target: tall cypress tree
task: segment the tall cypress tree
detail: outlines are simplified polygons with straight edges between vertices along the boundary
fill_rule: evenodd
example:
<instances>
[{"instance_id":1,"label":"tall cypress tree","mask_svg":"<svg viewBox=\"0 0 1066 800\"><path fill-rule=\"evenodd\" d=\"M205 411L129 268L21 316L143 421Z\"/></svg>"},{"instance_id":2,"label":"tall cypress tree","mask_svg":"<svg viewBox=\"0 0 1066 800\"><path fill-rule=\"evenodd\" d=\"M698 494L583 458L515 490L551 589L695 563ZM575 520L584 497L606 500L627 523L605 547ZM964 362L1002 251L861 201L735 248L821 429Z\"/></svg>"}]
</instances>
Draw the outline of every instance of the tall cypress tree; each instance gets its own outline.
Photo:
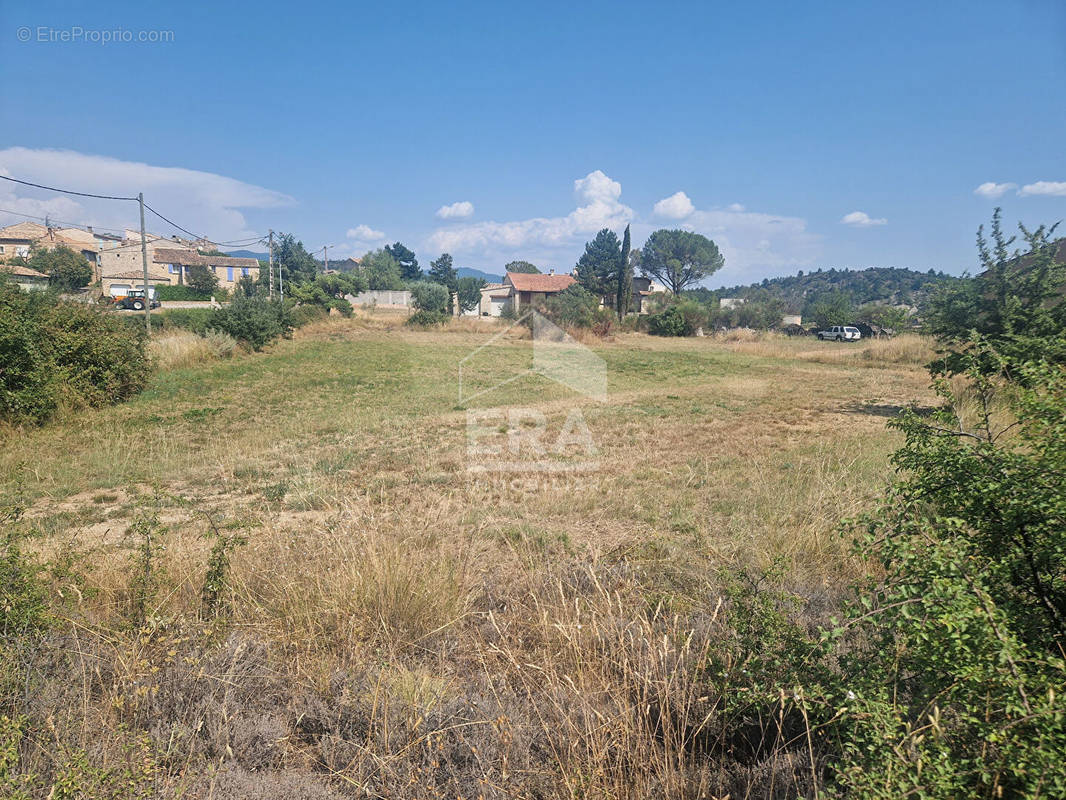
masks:
<instances>
[{"instance_id":1,"label":"tall cypress tree","mask_svg":"<svg viewBox=\"0 0 1066 800\"><path fill-rule=\"evenodd\" d=\"M623 238L617 272L616 307L620 322L628 311L631 303L633 271L630 262L631 242L630 227L627 223Z\"/></svg>"}]
</instances>

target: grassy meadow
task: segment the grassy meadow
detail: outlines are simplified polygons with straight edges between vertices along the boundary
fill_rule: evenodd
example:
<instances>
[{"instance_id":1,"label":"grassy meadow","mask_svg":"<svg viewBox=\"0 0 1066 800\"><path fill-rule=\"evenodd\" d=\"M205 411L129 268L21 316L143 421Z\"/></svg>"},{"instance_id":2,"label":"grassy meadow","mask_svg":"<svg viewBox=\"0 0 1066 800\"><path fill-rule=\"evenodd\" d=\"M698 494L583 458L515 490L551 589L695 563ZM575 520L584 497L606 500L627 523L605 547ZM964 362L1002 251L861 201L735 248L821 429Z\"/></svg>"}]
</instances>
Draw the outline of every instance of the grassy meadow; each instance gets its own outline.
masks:
<instances>
[{"instance_id":1,"label":"grassy meadow","mask_svg":"<svg viewBox=\"0 0 1066 800\"><path fill-rule=\"evenodd\" d=\"M851 345L772 337L661 339L633 333L588 343L607 366L607 401L583 398L541 377L526 375L478 398L481 406L536 408L555 431L579 407L597 450L596 469L579 475L489 475L467 472L467 411L459 401L458 364L501 329L490 321L464 320L438 332L405 329L400 319L383 312L312 324L265 353L229 358L183 352L180 341L155 346L167 359L146 391L121 406L78 412L42 428L4 431L0 463L5 493L25 503L23 547L47 559L60 635L35 651L26 693L28 741L39 776L62 775L111 797L784 797L807 793L819 781L808 740L752 744L750 720L735 718L707 664L727 662L736 646L723 570L780 588L814 625L833 611L843 585L864 572L838 533L840 520L868 509L893 472L888 458L900 439L885 423L903 407L930 405L927 345L916 337ZM468 380L483 389L523 369L531 353L528 335L514 329L485 348ZM142 792L107 795L109 780Z\"/></svg>"}]
</instances>

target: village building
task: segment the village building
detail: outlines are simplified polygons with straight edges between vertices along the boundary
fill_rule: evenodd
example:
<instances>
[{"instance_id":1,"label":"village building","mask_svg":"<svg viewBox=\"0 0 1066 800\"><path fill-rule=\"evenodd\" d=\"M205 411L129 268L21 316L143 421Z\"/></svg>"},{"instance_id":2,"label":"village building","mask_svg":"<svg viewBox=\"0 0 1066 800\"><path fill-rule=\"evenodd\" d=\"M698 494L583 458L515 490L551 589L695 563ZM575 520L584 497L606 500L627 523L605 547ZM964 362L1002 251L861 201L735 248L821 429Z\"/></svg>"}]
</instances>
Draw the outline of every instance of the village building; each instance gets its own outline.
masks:
<instances>
[{"instance_id":1,"label":"village building","mask_svg":"<svg viewBox=\"0 0 1066 800\"><path fill-rule=\"evenodd\" d=\"M5 264L0 264L0 274L6 274L21 288L28 291L47 288L49 282L49 276L31 268L17 265Z\"/></svg>"},{"instance_id":2,"label":"village building","mask_svg":"<svg viewBox=\"0 0 1066 800\"><path fill-rule=\"evenodd\" d=\"M7 262L16 257L29 258L34 248L50 250L62 246L82 254L93 267L95 273L98 266L100 247L95 236L90 232L75 228L60 228L41 224L36 222L25 221L0 229L0 262Z\"/></svg>"},{"instance_id":3,"label":"village building","mask_svg":"<svg viewBox=\"0 0 1066 800\"><path fill-rule=\"evenodd\" d=\"M197 266L207 267L217 278L219 289L232 289L242 277L258 280L260 266L258 260L254 258L201 254L194 251L161 248L154 251L153 260L155 265L165 268L172 283L180 285L187 283L187 274L190 267Z\"/></svg>"}]
</instances>

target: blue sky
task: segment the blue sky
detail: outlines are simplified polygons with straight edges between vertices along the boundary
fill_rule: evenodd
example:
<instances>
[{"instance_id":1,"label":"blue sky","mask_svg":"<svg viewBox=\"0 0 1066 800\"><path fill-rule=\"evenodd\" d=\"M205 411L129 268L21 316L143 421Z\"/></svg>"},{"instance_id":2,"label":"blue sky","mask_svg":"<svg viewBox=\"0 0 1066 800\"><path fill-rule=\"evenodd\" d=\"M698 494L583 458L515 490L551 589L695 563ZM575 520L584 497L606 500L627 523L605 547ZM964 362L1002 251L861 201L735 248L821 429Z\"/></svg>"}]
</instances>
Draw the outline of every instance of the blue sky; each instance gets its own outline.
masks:
<instances>
[{"instance_id":1,"label":"blue sky","mask_svg":"<svg viewBox=\"0 0 1066 800\"><path fill-rule=\"evenodd\" d=\"M496 272L513 257L568 270L598 228L633 226L635 245L657 227L688 227L717 240L728 262L711 286L820 267L909 266L959 272L974 266L974 231L999 203L1008 221L1035 224L1066 218L1066 4L1059 0L999 2L531 3L271 3L89 4L6 0L0 6L0 174L105 194L145 192L147 201L179 224L225 242L275 229L295 232L309 248L333 243L332 256L355 254L399 238L426 263L447 248L459 264ZM136 206L65 198L7 183L0 187L0 209L112 227L136 224ZM140 31L168 31L169 42L137 42ZM135 37L132 42L85 41L108 33Z\"/></svg>"}]
</instances>

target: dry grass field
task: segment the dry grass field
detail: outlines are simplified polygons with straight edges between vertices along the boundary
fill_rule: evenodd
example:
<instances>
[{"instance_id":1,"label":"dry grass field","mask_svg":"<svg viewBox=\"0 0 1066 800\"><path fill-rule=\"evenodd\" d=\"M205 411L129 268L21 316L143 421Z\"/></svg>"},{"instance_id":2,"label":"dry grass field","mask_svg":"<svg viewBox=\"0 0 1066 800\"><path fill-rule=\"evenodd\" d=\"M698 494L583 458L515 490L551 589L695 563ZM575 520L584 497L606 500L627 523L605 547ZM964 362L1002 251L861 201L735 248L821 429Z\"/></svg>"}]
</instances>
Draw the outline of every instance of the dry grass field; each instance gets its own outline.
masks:
<instances>
[{"instance_id":1,"label":"dry grass field","mask_svg":"<svg viewBox=\"0 0 1066 800\"><path fill-rule=\"evenodd\" d=\"M669 340L625 333L591 347L607 366L607 401L581 397L537 375L518 379L483 397L483 405L537 408L554 432L577 407L596 446L595 469L580 474L487 475L468 471L467 410L459 403L458 364L500 330L494 323L472 319L440 331L406 330L395 317L380 313L313 324L266 353L216 360L172 342L154 345L167 361L145 392L124 405L80 413L38 430L6 431L0 461L6 494L25 498L24 545L49 561L60 631L32 654L23 710L35 779L28 796L46 796L58 776L75 782L85 795L206 798L459 797L786 797L803 793L812 771L804 742L742 747L747 721L730 719L708 664L728 663L736 649L723 573L766 577L795 599L812 625L830 612L843 585L862 571L838 533L840 520L868 509L892 473L888 457L899 440L885 423L903 407L933 402L924 364L932 354L917 337L852 345L768 337ZM532 343L516 330L481 351L484 385L523 369Z\"/></svg>"}]
</instances>

